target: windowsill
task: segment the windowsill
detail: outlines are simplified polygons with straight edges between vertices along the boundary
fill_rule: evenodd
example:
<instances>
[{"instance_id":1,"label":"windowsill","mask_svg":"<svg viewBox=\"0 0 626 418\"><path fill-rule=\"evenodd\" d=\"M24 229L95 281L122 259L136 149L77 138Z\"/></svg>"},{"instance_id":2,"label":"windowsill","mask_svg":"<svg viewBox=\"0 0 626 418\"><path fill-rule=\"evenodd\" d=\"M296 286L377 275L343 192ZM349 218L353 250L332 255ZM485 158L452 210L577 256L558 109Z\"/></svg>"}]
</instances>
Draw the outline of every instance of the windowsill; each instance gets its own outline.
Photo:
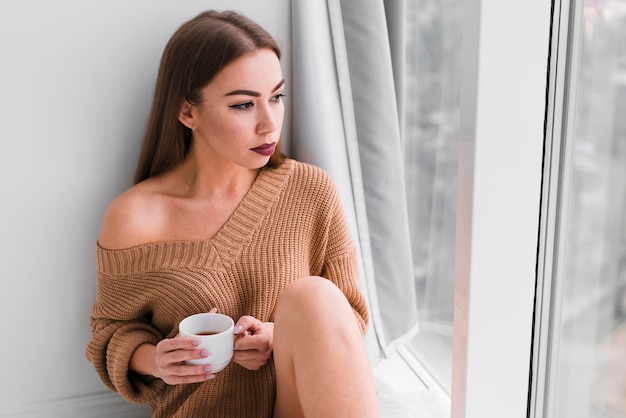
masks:
<instances>
[{"instance_id":1,"label":"windowsill","mask_svg":"<svg viewBox=\"0 0 626 418\"><path fill-rule=\"evenodd\" d=\"M413 418L417 416L421 418L450 418L450 399L420 365L416 357L406 347L401 347L387 358L380 361L374 369L374 374L378 392L382 418Z\"/></svg>"},{"instance_id":2,"label":"windowsill","mask_svg":"<svg viewBox=\"0 0 626 418\"><path fill-rule=\"evenodd\" d=\"M449 397L451 394L452 335L446 335L445 329L431 329L425 325L420 332L407 344L407 348L417 364L428 365L428 375L433 379L433 385L435 385Z\"/></svg>"}]
</instances>

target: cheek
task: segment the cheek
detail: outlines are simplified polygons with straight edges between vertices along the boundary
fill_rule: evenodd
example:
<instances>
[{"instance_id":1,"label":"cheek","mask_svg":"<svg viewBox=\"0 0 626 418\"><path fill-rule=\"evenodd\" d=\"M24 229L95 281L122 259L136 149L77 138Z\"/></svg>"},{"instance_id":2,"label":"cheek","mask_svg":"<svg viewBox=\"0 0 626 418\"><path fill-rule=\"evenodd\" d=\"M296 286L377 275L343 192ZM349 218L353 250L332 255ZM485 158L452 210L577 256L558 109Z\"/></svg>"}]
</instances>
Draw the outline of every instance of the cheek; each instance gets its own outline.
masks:
<instances>
[{"instance_id":1,"label":"cheek","mask_svg":"<svg viewBox=\"0 0 626 418\"><path fill-rule=\"evenodd\" d=\"M252 112L242 114L235 112L224 112L217 111L205 114L203 121L206 131L213 140L219 142L221 147L229 147L242 145L246 145L254 131L256 122Z\"/></svg>"},{"instance_id":2,"label":"cheek","mask_svg":"<svg viewBox=\"0 0 626 418\"><path fill-rule=\"evenodd\" d=\"M232 131L236 129L237 123L233 120L232 116L225 112L212 112L214 113L207 114L203 121L206 127L207 131L212 132L214 135L232 137Z\"/></svg>"},{"instance_id":3,"label":"cheek","mask_svg":"<svg viewBox=\"0 0 626 418\"><path fill-rule=\"evenodd\" d=\"M284 107L279 108L281 109L277 109L277 110L275 113L275 119L279 124L279 126L283 124L282 123L284 119Z\"/></svg>"}]
</instances>

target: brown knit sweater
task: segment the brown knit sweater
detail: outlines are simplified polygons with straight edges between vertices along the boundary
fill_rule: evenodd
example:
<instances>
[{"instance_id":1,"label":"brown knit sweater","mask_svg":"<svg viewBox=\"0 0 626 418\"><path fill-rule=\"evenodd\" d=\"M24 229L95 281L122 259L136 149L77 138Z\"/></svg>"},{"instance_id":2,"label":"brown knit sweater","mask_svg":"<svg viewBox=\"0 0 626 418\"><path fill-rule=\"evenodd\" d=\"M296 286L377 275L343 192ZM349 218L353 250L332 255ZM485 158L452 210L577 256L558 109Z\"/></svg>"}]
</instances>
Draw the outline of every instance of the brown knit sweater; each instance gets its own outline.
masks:
<instances>
[{"instance_id":1,"label":"brown knit sweater","mask_svg":"<svg viewBox=\"0 0 626 418\"><path fill-rule=\"evenodd\" d=\"M302 276L317 275L331 279L345 294L353 308L362 332L366 329L368 318L366 305L358 286L355 250L334 186L326 173L313 166L287 159L278 169L263 169L250 190L228 221L214 237L208 240L155 242L120 250L96 248L97 294L91 316L92 338L86 349L86 355L105 384L132 403L149 403L154 417L271 417L275 394L275 373L272 359L257 371L250 371L234 363L230 364L213 379L202 383L170 386L160 380L139 375L129 370L129 361L134 350L143 343L153 343L178 335L178 322L188 315L207 311L214 307L237 320L244 315L251 315L264 322L273 320L277 300L286 285Z\"/></svg>"}]
</instances>

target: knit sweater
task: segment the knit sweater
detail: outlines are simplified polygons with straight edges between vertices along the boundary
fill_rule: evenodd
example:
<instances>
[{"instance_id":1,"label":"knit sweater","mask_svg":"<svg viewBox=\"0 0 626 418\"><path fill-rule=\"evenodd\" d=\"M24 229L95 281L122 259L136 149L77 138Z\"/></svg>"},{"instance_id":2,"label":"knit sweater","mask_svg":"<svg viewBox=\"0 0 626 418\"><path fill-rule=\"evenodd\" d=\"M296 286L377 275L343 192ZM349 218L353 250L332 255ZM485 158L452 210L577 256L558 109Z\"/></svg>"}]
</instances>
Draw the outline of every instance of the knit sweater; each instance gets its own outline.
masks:
<instances>
[{"instance_id":1,"label":"knit sweater","mask_svg":"<svg viewBox=\"0 0 626 418\"><path fill-rule=\"evenodd\" d=\"M252 371L232 362L213 379L202 383L169 385L159 379L138 375L129 369L130 358L136 348L145 343L157 344L163 338L172 338L178 334L178 323L186 316L215 308L237 321L242 315L250 315L265 323L273 321L277 301L285 286L301 277L315 275L330 279L343 291L352 307L362 332L366 330L369 315L358 285L355 249L333 183L324 171L314 166L288 159L276 169L264 168L245 197L223 227L208 240L154 242L119 250L108 250L96 245L97 293L90 320L93 333L85 354L93 364L103 383L132 403L149 403L154 417L271 417L275 395L275 372L272 358L258 370Z\"/></svg>"}]
</instances>

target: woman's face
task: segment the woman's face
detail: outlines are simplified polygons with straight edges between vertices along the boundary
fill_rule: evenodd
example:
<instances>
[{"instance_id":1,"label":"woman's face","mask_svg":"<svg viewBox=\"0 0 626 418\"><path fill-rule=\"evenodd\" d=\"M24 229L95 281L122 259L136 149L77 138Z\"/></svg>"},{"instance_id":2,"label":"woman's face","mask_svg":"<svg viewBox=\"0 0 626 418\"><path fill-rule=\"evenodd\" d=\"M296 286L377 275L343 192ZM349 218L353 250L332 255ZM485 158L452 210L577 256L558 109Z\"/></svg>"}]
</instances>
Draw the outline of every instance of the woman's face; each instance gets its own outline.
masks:
<instances>
[{"instance_id":1,"label":"woman's face","mask_svg":"<svg viewBox=\"0 0 626 418\"><path fill-rule=\"evenodd\" d=\"M209 148L208 154L224 163L232 163L251 169L263 167L268 161L279 141L283 121L284 111L283 97L284 81L279 60L273 51L265 48L241 57L226 66L202 91L202 101L194 106L194 132L193 136L194 146L198 148Z\"/></svg>"}]
</instances>

